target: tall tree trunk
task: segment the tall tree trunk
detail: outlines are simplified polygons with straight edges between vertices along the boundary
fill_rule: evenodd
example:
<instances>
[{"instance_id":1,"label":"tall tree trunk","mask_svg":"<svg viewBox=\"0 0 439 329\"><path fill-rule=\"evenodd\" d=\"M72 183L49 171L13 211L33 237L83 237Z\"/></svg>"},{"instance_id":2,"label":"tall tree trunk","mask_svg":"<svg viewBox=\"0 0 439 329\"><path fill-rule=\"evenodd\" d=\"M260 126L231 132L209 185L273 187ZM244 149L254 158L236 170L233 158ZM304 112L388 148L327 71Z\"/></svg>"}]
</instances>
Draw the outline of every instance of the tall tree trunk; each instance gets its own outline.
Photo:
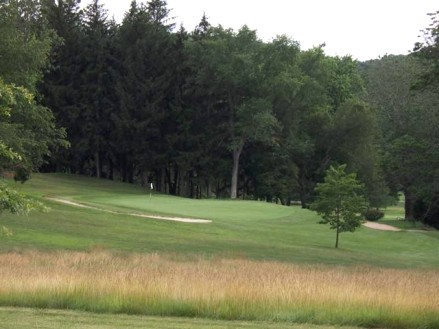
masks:
<instances>
[{"instance_id":1,"label":"tall tree trunk","mask_svg":"<svg viewBox=\"0 0 439 329\"><path fill-rule=\"evenodd\" d=\"M119 168L120 174L120 178L123 182L127 182L128 181L127 168L127 164L126 155L121 155L119 159L119 164L120 170Z\"/></svg>"},{"instance_id":2,"label":"tall tree trunk","mask_svg":"<svg viewBox=\"0 0 439 329\"><path fill-rule=\"evenodd\" d=\"M189 197L193 199L196 198L195 186L193 179L193 173L192 169L189 173Z\"/></svg>"},{"instance_id":3,"label":"tall tree trunk","mask_svg":"<svg viewBox=\"0 0 439 329\"><path fill-rule=\"evenodd\" d=\"M128 166L128 183L134 183L134 166L131 162Z\"/></svg>"},{"instance_id":4,"label":"tall tree trunk","mask_svg":"<svg viewBox=\"0 0 439 329\"><path fill-rule=\"evenodd\" d=\"M220 180L218 179L216 179L216 189L215 187L216 191L215 193L216 195L216 199L219 199L220 197Z\"/></svg>"},{"instance_id":5,"label":"tall tree trunk","mask_svg":"<svg viewBox=\"0 0 439 329\"><path fill-rule=\"evenodd\" d=\"M338 206L335 211L336 215L336 239L335 248L338 248L339 242L339 237L340 219L340 209Z\"/></svg>"},{"instance_id":6,"label":"tall tree trunk","mask_svg":"<svg viewBox=\"0 0 439 329\"><path fill-rule=\"evenodd\" d=\"M239 161L240 157L243 147L241 144L238 148L233 151L233 163L232 174L231 187L231 191L230 195L231 199L236 199L237 197L238 176L239 165Z\"/></svg>"},{"instance_id":7,"label":"tall tree trunk","mask_svg":"<svg viewBox=\"0 0 439 329\"><path fill-rule=\"evenodd\" d=\"M336 232L336 241L335 248L338 248L339 242L339 225L337 225Z\"/></svg>"},{"instance_id":8,"label":"tall tree trunk","mask_svg":"<svg viewBox=\"0 0 439 329\"><path fill-rule=\"evenodd\" d=\"M168 183L169 189L169 194L173 195L177 195L177 187L179 171L178 166L175 164L169 164L167 169L166 170L166 175Z\"/></svg>"},{"instance_id":9,"label":"tall tree trunk","mask_svg":"<svg viewBox=\"0 0 439 329\"><path fill-rule=\"evenodd\" d=\"M298 181L299 185L299 192L301 204L301 207L305 209L309 208L309 204L311 200L310 184L309 179L305 178L305 174L301 173Z\"/></svg>"},{"instance_id":10,"label":"tall tree trunk","mask_svg":"<svg viewBox=\"0 0 439 329\"><path fill-rule=\"evenodd\" d=\"M415 196L407 189L403 191L405 198L405 206L404 204L405 212L405 219L408 220L414 220L414 213L413 209L415 198Z\"/></svg>"},{"instance_id":11,"label":"tall tree trunk","mask_svg":"<svg viewBox=\"0 0 439 329\"><path fill-rule=\"evenodd\" d=\"M173 195L178 195L177 187L179 178L179 169L177 165L175 163L174 165L174 172L173 187L173 191L170 193Z\"/></svg>"},{"instance_id":12,"label":"tall tree trunk","mask_svg":"<svg viewBox=\"0 0 439 329\"><path fill-rule=\"evenodd\" d=\"M335 248L338 248L339 242L339 226L340 228L339 216L338 209L337 212L337 218L336 233L336 239Z\"/></svg>"},{"instance_id":13,"label":"tall tree trunk","mask_svg":"<svg viewBox=\"0 0 439 329\"><path fill-rule=\"evenodd\" d=\"M165 168L161 168L160 173L160 192L165 193L167 193L166 184L166 170Z\"/></svg>"},{"instance_id":14,"label":"tall tree trunk","mask_svg":"<svg viewBox=\"0 0 439 329\"><path fill-rule=\"evenodd\" d=\"M212 194L212 189L211 185L210 178L207 178L205 182L206 182L206 194L207 198L210 198Z\"/></svg>"},{"instance_id":15,"label":"tall tree trunk","mask_svg":"<svg viewBox=\"0 0 439 329\"><path fill-rule=\"evenodd\" d=\"M108 178L111 180L115 179L114 178L114 167L113 162L110 158L109 165L109 171Z\"/></svg>"},{"instance_id":16,"label":"tall tree trunk","mask_svg":"<svg viewBox=\"0 0 439 329\"><path fill-rule=\"evenodd\" d=\"M95 160L96 172L96 176L98 179L101 178L101 171L100 156L99 151L96 151L95 154Z\"/></svg>"}]
</instances>

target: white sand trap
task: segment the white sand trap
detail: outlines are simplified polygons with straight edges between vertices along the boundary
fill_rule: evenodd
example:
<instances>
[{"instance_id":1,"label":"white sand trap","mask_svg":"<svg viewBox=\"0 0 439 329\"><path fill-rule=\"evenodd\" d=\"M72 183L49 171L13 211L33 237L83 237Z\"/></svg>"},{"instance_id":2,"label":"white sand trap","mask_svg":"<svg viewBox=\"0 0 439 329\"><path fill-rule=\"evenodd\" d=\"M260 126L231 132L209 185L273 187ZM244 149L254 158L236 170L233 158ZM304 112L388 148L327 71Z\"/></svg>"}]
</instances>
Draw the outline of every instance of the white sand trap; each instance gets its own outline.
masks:
<instances>
[{"instance_id":1,"label":"white sand trap","mask_svg":"<svg viewBox=\"0 0 439 329\"><path fill-rule=\"evenodd\" d=\"M391 231L400 231L402 230L398 228L390 225L385 224L381 224L373 222L368 221L365 223L363 223L363 226L367 226L366 227L378 230Z\"/></svg>"},{"instance_id":2,"label":"white sand trap","mask_svg":"<svg viewBox=\"0 0 439 329\"><path fill-rule=\"evenodd\" d=\"M131 213L127 213L119 212L103 209L97 207L86 205L69 200L64 199L60 198L50 197L46 197L46 199L57 202L73 206L78 207L96 210L109 213L121 215L126 215L153 219L173 221L189 223L211 223L211 220L201 219L190 218L176 217L172 217L153 215L147 214Z\"/></svg>"}]
</instances>

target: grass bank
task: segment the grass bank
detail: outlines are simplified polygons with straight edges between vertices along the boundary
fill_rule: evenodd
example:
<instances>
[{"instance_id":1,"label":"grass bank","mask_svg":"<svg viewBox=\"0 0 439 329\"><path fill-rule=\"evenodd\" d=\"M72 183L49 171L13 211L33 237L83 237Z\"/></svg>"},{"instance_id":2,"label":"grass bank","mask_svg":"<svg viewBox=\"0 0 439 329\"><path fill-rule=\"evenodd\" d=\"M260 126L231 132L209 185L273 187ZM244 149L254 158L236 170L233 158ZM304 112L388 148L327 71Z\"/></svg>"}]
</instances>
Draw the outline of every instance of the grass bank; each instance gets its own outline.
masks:
<instances>
[{"instance_id":1,"label":"grass bank","mask_svg":"<svg viewBox=\"0 0 439 329\"><path fill-rule=\"evenodd\" d=\"M146 255L116 255L105 252L86 253L74 252L57 252L51 253L28 252L0 254L0 305L38 308L73 309L101 313L116 313L234 320L286 322L390 328L439 328L439 286L437 270L405 270L364 267L303 266L273 262L259 262L247 260L217 259L206 260L201 258L190 261L152 254Z\"/></svg>"}]
</instances>

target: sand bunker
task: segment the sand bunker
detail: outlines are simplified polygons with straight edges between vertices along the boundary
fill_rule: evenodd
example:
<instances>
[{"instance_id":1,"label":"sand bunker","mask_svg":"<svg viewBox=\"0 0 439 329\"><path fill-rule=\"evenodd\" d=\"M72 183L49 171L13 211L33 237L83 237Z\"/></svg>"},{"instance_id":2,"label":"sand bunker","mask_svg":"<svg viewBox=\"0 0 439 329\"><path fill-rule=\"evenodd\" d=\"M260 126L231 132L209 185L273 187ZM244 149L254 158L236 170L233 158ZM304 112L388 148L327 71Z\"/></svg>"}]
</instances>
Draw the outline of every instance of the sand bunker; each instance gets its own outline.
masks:
<instances>
[{"instance_id":1,"label":"sand bunker","mask_svg":"<svg viewBox=\"0 0 439 329\"><path fill-rule=\"evenodd\" d=\"M400 231L402 230L398 228L390 225L385 224L381 224L373 222L367 221L369 222L363 223L363 226L374 229L388 231Z\"/></svg>"},{"instance_id":2,"label":"sand bunker","mask_svg":"<svg viewBox=\"0 0 439 329\"><path fill-rule=\"evenodd\" d=\"M175 217L162 216L146 214L136 213L127 213L108 210L75 202L73 201L60 198L52 197L46 197L46 199L57 202L73 206L78 207L96 210L98 211L121 215L126 215L138 217L148 218L162 220L174 221L188 223L211 223L211 220L191 218Z\"/></svg>"}]
</instances>

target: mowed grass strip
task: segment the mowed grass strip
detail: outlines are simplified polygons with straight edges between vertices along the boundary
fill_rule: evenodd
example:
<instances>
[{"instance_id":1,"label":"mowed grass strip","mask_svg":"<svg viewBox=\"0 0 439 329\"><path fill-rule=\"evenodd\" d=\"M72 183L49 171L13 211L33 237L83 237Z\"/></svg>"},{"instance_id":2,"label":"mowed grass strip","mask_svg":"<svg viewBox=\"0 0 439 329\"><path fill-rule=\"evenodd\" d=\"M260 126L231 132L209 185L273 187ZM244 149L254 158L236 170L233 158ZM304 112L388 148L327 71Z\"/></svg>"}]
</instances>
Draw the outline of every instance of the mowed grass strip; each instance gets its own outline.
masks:
<instances>
[{"instance_id":1,"label":"mowed grass strip","mask_svg":"<svg viewBox=\"0 0 439 329\"><path fill-rule=\"evenodd\" d=\"M157 254L117 256L106 252L85 253L75 252L57 252L51 253L28 252L0 254L0 305L38 308L73 309L101 313L117 313L204 318L230 320L267 321L391 328L439 328L439 286L437 270L405 270L358 267L303 266L273 262L259 262L247 260L218 259L206 260L201 258L190 261L174 260Z\"/></svg>"},{"instance_id":2,"label":"mowed grass strip","mask_svg":"<svg viewBox=\"0 0 439 329\"><path fill-rule=\"evenodd\" d=\"M118 314L99 314L79 311L36 309L22 308L0 307L0 328L8 328L33 329L37 328L52 329L109 329L132 328L165 329L276 329L340 329L340 326L334 326L303 324L283 323L256 321L227 321L206 319L142 316ZM343 329L360 329L357 327L343 326Z\"/></svg>"}]
</instances>

